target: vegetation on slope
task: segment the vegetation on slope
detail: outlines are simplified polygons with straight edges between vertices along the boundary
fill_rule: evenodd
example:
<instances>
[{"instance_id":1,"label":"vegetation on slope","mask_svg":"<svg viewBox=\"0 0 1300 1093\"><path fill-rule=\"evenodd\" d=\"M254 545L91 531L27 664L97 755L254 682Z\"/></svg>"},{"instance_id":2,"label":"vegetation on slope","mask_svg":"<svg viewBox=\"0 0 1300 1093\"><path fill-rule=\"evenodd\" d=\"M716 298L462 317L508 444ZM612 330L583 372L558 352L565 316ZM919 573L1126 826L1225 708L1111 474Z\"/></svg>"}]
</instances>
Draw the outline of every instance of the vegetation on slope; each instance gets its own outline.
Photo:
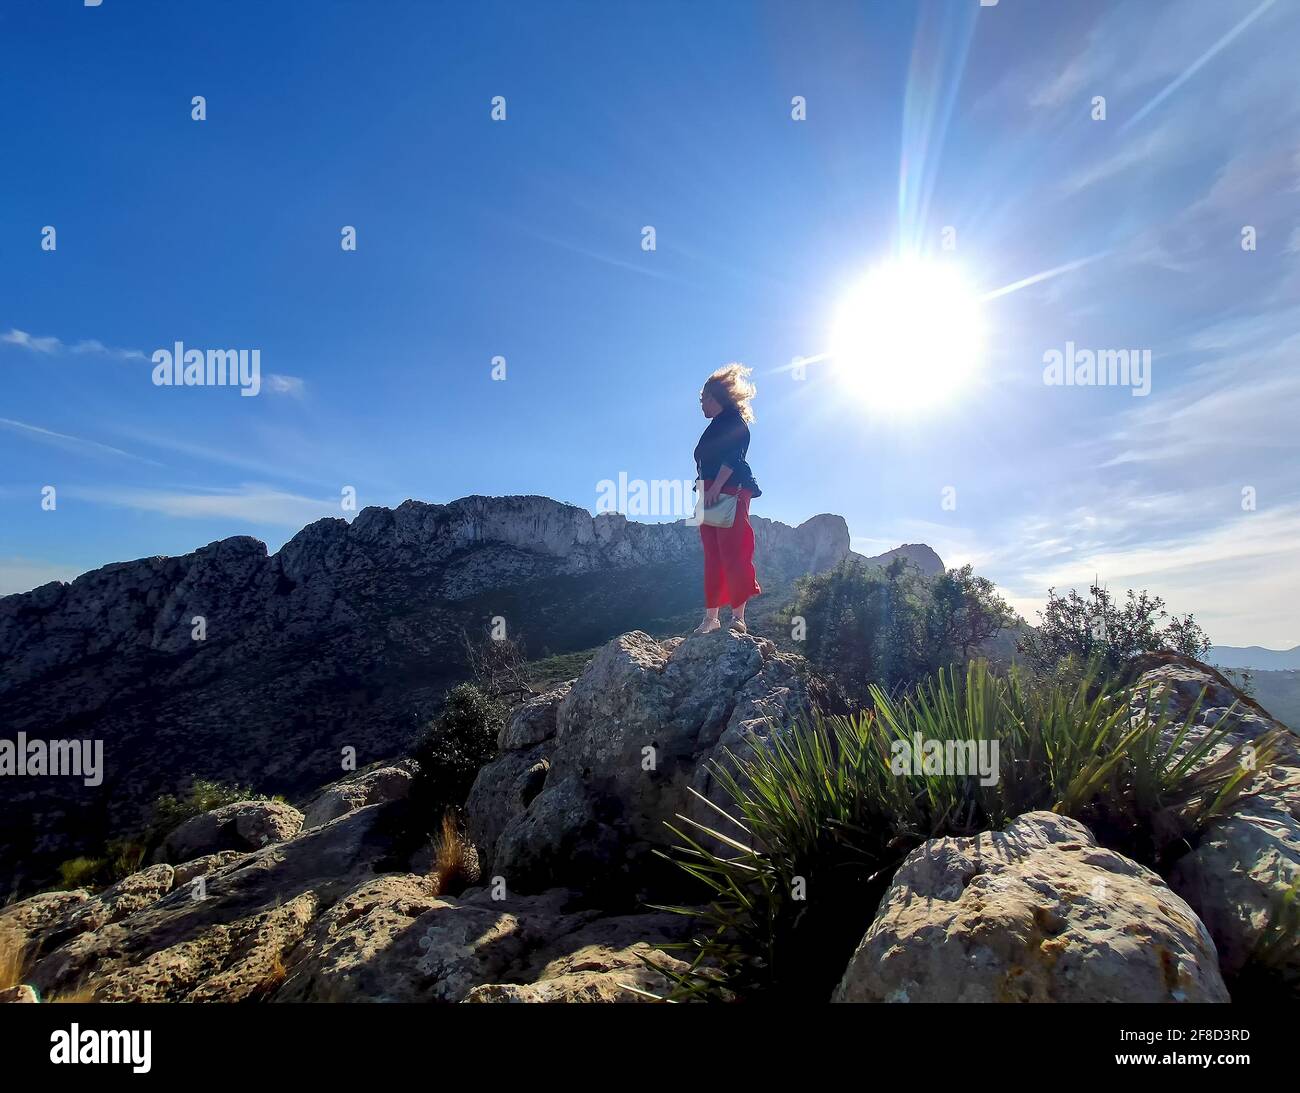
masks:
<instances>
[{"instance_id":1,"label":"vegetation on slope","mask_svg":"<svg viewBox=\"0 0 1300 1093\"><path fill-rule=\"evenodd\" d=\"M1211 763L1201 765L1227 729L1190 734L1198 709L1176 724L1116 685L1087 676L1076 682L1037 679L1020 669L999 676L984 662L971 662L964 675L945 670L901 698L871 687L871 708L853 715L816 719L717 772L736 808L739 822L721 811L713 827L684 821L677 864L707 888L711 901L702 918L707 930L696 942L696 969L722 967L727 988L743 997L779 990L785 996L825 999L869 923L881 896L902 859L929 838L998 829L1022 813L1048 809L1081 820L1106 845L1159 871L1167 871L1207 821L1233 807L1253 775L1236 747ZM897 764L895 742L912 742L916 733L926 740L1000 744L999 777L986 786L977 773L921 773ZM684 995L718 988L715 976L691 974L681 981ZM1272 739L1255 741L1255 762L1270 762ZM815 889L815 901L799 895Z\"/></svg>"}]
</instances>

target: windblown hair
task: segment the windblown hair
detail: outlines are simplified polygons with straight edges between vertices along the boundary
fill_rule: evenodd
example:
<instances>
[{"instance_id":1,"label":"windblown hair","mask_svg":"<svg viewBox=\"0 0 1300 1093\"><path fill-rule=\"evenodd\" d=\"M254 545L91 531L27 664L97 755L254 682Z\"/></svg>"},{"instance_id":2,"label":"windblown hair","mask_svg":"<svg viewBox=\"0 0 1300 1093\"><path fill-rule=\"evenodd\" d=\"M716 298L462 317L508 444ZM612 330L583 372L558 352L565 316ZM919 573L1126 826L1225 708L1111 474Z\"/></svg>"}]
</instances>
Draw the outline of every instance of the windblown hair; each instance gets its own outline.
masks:
<instances>
[{"instance_id":1,"label":"windblown hair","mask_svg":"<svg viewBox=\"0 0 1300 1093\"><path fill-rule=\"evenodd\" d=\"M701 393L710 395L725 407L730 406L735 408L745 422L752 422L755 416L749 402L756 396L756 387L746 379L752 370L739 363L730 363L714 371L707 380Z\"/></svg>"}]
</instances>

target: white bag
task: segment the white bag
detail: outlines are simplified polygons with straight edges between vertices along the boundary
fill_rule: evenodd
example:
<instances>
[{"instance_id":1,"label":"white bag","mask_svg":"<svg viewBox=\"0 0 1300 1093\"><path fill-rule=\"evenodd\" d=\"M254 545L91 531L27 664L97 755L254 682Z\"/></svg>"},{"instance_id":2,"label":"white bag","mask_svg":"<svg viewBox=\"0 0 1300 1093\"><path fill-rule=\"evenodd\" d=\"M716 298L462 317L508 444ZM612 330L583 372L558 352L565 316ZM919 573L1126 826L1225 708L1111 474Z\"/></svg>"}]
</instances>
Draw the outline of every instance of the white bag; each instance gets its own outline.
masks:
<instances>
[{"instance_id":1,"label":"white bag","mask_svg":"<svg viewBox=\"0 0 1300 1093\"><path fill-rule=\"evenodd\" d=\"M695 516L695 522L702 525L723 528L731 528L735 521L737 502L736 496L732 494L720 494L716 503L712 506L704 506L702 492L697 501Z\"/></svg>"}]
</instances>

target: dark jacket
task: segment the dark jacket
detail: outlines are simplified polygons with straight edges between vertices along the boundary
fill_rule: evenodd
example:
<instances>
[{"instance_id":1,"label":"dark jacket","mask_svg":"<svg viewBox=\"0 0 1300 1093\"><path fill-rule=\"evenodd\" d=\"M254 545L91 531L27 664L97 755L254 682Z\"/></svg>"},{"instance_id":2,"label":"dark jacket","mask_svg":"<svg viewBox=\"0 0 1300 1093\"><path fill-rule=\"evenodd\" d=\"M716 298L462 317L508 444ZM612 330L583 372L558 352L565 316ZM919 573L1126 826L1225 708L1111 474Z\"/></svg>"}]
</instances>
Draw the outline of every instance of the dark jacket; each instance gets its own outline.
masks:
<instances>
[{"instance_id":1,"label":"dark jacket","mask_svg":"<svg viewBox=\"0 0 1300 1093\"><path fill-rule=\"evenodd\" d=\"M710 421L694 451L698 477L707 480L715 478L723 465L730 467L733 473L725 485L748 489L755 498L762 495L746 460L750 439L748 426L735 407L728 407Z\"/></svg>"}]
</instances>

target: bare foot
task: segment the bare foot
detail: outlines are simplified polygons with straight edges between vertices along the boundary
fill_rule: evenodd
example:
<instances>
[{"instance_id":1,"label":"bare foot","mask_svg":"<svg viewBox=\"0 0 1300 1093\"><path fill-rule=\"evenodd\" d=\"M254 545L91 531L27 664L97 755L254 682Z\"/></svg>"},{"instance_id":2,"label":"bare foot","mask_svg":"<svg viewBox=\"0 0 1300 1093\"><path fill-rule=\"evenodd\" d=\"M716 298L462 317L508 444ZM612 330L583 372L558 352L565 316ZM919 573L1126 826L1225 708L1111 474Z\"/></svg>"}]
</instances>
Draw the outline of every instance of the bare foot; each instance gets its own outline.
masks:
<instances>
[{"instance_id":1,"label":"bare foot","mask_svg":"<svg viewBox=\"0 0 1300 1093\"><path fill-rule=\"evenodd\" d=\"M693 632L695 634L706 634L720 629L721 625L720 620L715 617L710 618L706 617L701 623Z\"/></svg>"},{"instance_id":2,"label":"bare foot","mask_svg":"<svg viewBox=\"0 0 1300 1093\"><path fill-rule=\"evenodd\" d=\"M737 619L733 618L729 625L729 629L742 634L747 633L747 628L744 619Z\"/></svg>"}]
</instances>

